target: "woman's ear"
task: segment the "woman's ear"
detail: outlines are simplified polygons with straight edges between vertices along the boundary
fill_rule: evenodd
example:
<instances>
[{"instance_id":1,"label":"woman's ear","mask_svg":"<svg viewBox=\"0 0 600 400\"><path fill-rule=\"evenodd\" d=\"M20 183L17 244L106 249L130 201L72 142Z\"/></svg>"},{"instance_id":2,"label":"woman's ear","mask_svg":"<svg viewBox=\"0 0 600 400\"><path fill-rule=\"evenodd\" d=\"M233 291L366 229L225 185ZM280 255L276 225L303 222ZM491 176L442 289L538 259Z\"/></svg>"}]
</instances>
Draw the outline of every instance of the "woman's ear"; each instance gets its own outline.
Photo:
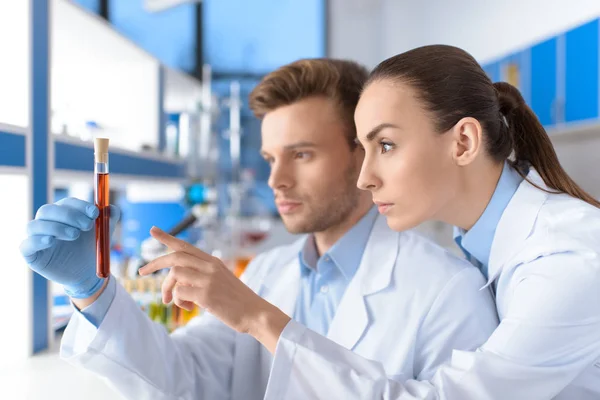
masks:
<instances>
[{"instance_id":1,"label":"woman's ear","mask_svg":"<svg viewBox=\"0 0 600 400\"><path fill-rule=\"evenodd\" d=\"M469 117L461 119L448 133L453 137L452 157L458 166L465 166L471 164L482 150L483 152L483 134L481 124L476 119Z\"/></svg>"}]
</instances>

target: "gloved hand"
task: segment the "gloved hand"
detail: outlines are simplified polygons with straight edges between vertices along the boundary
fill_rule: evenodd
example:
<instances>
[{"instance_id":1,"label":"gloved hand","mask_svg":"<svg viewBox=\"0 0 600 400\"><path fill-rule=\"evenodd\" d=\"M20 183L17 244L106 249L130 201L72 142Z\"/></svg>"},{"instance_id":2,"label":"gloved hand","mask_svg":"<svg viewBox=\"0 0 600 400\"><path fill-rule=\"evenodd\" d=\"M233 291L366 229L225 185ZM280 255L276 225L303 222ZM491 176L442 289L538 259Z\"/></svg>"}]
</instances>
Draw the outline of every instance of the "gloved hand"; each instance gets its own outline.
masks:
<instances>
[{"instance_id":1,"label":"gloved hand","mask_svg":"<svg viewBox=\"0 0 600 400\"><path fill-rule=\"evenodd\" d=\"M94 204L74 198L67 198L52 204L46 204L37 211L35 219L29 222L27 227L28 237L21 243L20 250L31 269L48 279L64 286L66 293L73 298L85 298L90 297L103 287L104 279L96 277L95 219L99 216L99 210ZM110 205L110 231L111 237L121 213L118 208Z\"/></svg>"}]
</instances>

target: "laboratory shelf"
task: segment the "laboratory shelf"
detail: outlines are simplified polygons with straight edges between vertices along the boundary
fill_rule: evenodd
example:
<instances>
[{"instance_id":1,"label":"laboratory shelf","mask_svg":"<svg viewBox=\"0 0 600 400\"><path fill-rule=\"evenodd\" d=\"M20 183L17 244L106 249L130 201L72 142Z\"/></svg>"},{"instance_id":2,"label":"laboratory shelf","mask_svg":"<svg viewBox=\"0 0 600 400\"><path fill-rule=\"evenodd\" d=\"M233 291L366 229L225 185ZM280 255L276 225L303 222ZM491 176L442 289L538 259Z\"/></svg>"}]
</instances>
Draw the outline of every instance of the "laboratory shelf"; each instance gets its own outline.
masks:
<instances>
[{"instance_id":1,"label":"laboratory shelf","mask_svg":"<svg viewBox=\"0 0 600 400\"><path fill-rule=\"evenodd\" d=\"M28 131L28 128L20 126L4 123L0 122L0 132L10 133L18 135L26 135Z\"/></svg>"},{"instance_id":2,"label":"laboratory shelf","mask_svg":"<svg viewBox=\"0 0 600 400\"><path fill-rule=\"evenodd\" d=\"M111 174L120 174L135 177L170 178L181 178L186 176L186 165L184 160L153 154L149 154L114 148L110 148L110 157L109 162ZM54 147L55 171L93 172L94 163L93 150L93 144L72 138L56 136Z\"/></svg>"},{"instance_id":3,"label":"laboratory shelf","mask_svg":"<svg viewBox=\"0 0 600 400\"><path fill-rule=\"evenodd\" d=\"M176 184L185 183L189 169L185 160L163 155L162 150L169 147L166 132L166 112L197 112L202 89L202 83L178 71L166 68L154 57L118 32L108 22L78 6L71 0L0 1L0 32L11 38L0 46L1 53L10 55L11 62L0 66L4 78L0 80L0 176L7 181L20 183L27 198L16 201L23 209L22 221L33 218L38 208L52 200L49 196L53 188L66 187L88 192L86 185L93 185L94 150L92 142L65 135L54 135L55 131L78 135L86 133L111 138L110 155L111 188L129 187L139 182L145 184L151 182L162 190L163 183ZM15 347L22 354L34 354L49 347L51 328L62 328L72 312L64 298L49 296L49 282L37 273L16 285L23 298L19 300L25 304L32 324L23 324L23 334L14 334ZM15 320L23 314L20 310L14 316L9 312L8 317ZM57 312L52 320L50 309L54 306ZM15 262L22 262L21 256L15 253ZM15 279L26 275L16 270ZM159 150L143 151L142 146ZM95 125L93 133L84 129Z\"/></svg>"},{"instance_id":4,"label":"laboratory shelf","mask_svg":"<svg viewBox=\"0 0 600 400\"><path fill-rule=\"evenodd\" d=\"M0 166L17 167L25 167L26 163L26 141L25 130L13 129L17 127L12 127L5 125L0 125Z\"/></svg>"},{"instance_id":5,"label":"laboratory shelf","mask_svg":"<svg viewBox=\"0 0 600 400\"><path fill-rule=\"evenodd\" d=\"M590 119L579 121L556 124L547 128L547 132L551 139L557 139L562 140L571 138L575 139L593 137L600 137L600 119L592 118L594 119Z\"/></svg>"}]
</instances>

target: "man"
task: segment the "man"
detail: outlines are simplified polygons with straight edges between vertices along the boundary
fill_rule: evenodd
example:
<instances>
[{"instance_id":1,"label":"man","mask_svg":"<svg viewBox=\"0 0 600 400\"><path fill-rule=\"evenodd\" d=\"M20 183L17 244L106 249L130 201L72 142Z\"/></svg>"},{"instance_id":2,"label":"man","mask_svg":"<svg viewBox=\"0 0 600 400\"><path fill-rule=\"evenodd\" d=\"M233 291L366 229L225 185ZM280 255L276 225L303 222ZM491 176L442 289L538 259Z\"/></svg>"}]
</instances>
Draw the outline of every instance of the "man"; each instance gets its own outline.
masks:
<instances>
[{"instance_id":1,"label":"man","mask_svg":"<svg viewBox=\"0 0 600 400\"><path fill-rule=\"evenodd\" d=\"M383 363L388 375L401 379L431 377L438 366L449 358L453 349L473 350L486 340L498 323L490 292L478 290L485 284L477 269L412 232L393 233L371 204L370 195L355 188L364 153L354 143L355 131L353 113L368 71L353 62L318 59L294 62L268 75L252 92L249 103L257 117L262 119L262 154L271 167L269 183L274 192L278 209L289 232L309 234L295 243L261 254L250 264L242 279L252 291L307 327L366 357ZM63 358L106 377L128 398L179 399L263 399L269 377L282 366L272 365L272 355L245 331L251 333L245 324L254 294L210 258L184 244L172 242L176 252L163 258L164 266L174 266L168 275L180 281L179 292L199 292L209 302L194 300L212 311L170 335L149 320L115 280L97 281L93 279L93 251L80 256L78 250L93 242L89 233L95 213L88 206L73 199L43 208L29 227L30 236L24 243L21 250L33 269L66 286L80 312L76 313L67 328L61 345ZM202 278L215 276L208 286L191 284L193 275ZM175 280L170 281L165 300L174 299ZM64 225L79 229L79 234L67 236ZM173 240L154 230L152 235L163 241ZM174 300L182 305L201 296ZM78 242L78 247L63 248ZM197 268L205 260L207 267Z\"/></svg>"}]
</instances>

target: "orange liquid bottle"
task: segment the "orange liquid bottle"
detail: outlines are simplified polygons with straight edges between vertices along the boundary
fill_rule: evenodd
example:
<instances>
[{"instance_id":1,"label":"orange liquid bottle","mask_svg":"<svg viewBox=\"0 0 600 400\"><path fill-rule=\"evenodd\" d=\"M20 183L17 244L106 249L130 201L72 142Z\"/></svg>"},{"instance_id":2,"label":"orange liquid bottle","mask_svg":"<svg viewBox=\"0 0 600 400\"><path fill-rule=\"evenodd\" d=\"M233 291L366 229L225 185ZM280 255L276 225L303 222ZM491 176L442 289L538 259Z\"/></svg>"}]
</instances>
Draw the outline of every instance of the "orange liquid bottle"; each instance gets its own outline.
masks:
<instances>
[{"instance_id":1,"label":"orange liquid bottle","mask_svg":"<svg viewBox=\"0 0 600 400\"><path fill-rule=\"evenodd\" d=\"M235 258L234 276L235 275L239 279L246 269L246 268L251 260L250 256L241 255Z\"/></svg>"},{"instance_id":2,"label":"orange liquid bottle","mask_svg":"<svg viewBox=\"0 0 600 400\"><path fill-rule=\"evenodd\" d=\"M96 273L99 278L108 278L110 274L110 210L109 187L108 148L108 139L97 138L95 141L95 203L99 210L99 215L96 221L95 229L96 237Z\"/></svg>"}]
</instances>

